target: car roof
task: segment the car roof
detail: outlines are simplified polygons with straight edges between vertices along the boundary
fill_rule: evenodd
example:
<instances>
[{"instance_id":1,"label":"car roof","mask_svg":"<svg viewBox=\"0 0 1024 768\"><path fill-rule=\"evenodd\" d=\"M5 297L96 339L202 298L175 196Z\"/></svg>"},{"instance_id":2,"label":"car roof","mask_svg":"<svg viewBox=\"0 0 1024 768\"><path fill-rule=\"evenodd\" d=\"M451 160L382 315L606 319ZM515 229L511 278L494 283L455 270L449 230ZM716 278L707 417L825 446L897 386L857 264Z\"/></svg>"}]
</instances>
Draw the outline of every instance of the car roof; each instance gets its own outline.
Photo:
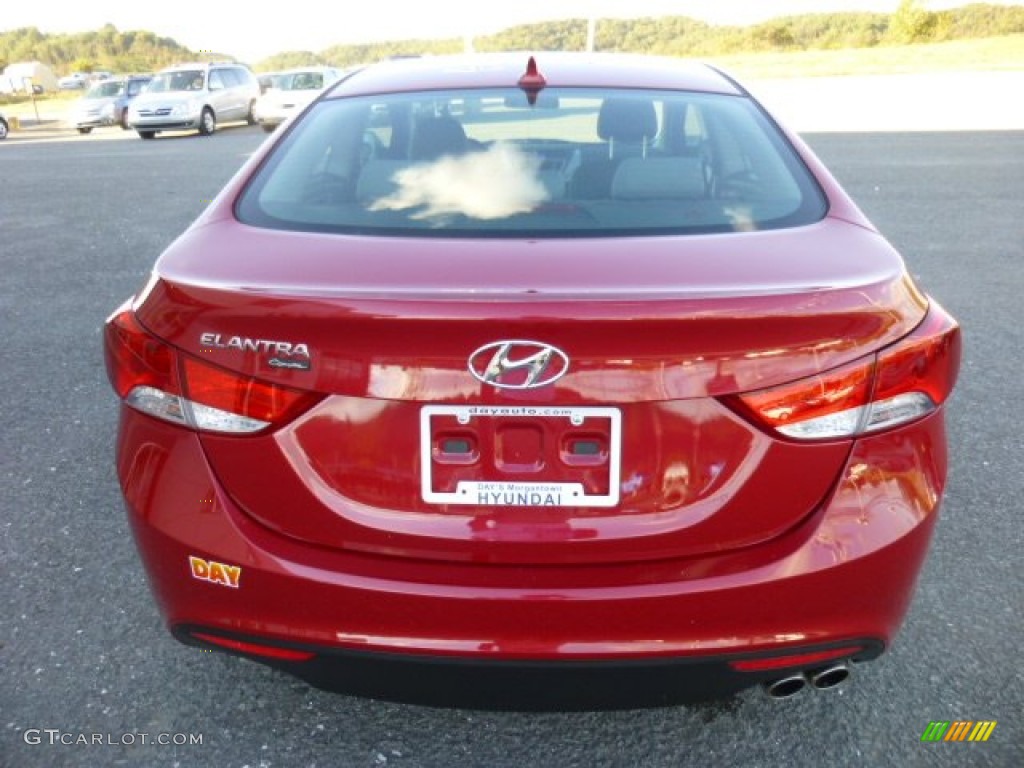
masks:
<instances>
[{"instance_id":1,"label":"car roof","mask_svg":"<svg viewBox=\"0 0 1024 768\"><path fill-rule=\"evenodd\" d=\"M281 75L308 72L321 72L329 70L337 70L338 68L326 65L311 65L307 66L295 67L284 70L280 70L263 74Z\"/></svg>"},{"instance_id":2,"label":"car roof","mask_svg":"<svg viewBox=\"0 0 1024 768\"><path fill-rule=\"evenodd\" d=\"M173 65L160 70L161 73L185 70L203 69L204 70L219 66L230 66L243 68L247 68L246 65L232 61L208 61L204 62L184 62Z\"/></svg>"},{"instance_id":3,"label":"car roof","mask_svg":"<svg viewBox=\"0 0 1024 768\"><path fill-rule=\"evenodd\" d=\"M514 86L526 71L528 60L533 57L548 86L663 89L702 91L737 95L745 93L735 82L721 72L702 62L675 58L633 55L553 52L474 54L455 56L430 56L387 60L358 69L330 92L332 97L337 97L423 90Z\"/></svg>"}]
</instances>

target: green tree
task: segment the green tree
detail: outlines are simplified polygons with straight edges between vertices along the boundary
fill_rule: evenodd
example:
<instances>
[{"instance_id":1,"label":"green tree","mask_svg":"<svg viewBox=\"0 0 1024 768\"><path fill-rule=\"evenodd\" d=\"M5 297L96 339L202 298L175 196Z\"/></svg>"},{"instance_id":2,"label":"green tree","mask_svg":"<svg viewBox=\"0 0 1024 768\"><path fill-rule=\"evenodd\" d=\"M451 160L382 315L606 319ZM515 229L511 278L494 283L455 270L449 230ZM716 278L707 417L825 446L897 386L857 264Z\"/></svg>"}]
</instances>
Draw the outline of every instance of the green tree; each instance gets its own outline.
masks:
<instances>
[{"instance_id":1,"label":"green tree","mask_svg":"<svg viewBox=\"0 0 1024 768\"><path fill-rule=\"evenodd\" d=\"M1024 33L1024 6L996 6L991 4L974 3L948 11L950 22L950 38L973 38Z\"/></svg>"},{"instance_id":2,"label":"green tree","mask_svg":"<svg viewBox=\"0 0 1024 768\"><path fill-rule=\"evenodd\" d=\"M777 50L786 49L794 46L796 41L789 24L782 20L774 20L753 27L751 31L751 38L756 48Z\"/></svg>"},{"instance_id":3,"label":"green tree","mask_svg":"<svg viewBox=\"0 0 1024 768\"><path fill-rule=\"evenodd\" d=\"M901 0L899 5L890 22L888 38L893 42L904 44L926 41L932 39L936 24L936 14L928 11L921 4L920 0Z\"/></svg>"}]
</instances>

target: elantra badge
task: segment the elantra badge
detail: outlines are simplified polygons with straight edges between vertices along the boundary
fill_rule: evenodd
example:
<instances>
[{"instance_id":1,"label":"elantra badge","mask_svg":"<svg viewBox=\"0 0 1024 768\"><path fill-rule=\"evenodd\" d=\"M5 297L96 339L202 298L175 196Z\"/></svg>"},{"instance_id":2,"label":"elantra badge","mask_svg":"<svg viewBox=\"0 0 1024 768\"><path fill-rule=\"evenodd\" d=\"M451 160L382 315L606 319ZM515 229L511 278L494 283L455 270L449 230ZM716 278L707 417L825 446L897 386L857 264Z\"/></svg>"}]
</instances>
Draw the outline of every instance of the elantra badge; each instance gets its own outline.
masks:
<instances>
[{"instance_id":1,"label":"elantra badge","mask_svg":"<svg viewBox=\"0 0 1024 768\"><path fill-rule=\"evenodd\" d=\"M556 381L568 371L569 359L566 354L554 346L538 342L525 340L507 340L490 343L479 348L469 357L468 369L475 378L483 383L506 389L526 389L543 387Z\"/></svg>"},{"instance_id":2,"label":"elantra badge","mask_svg":"<svg viewBox=\"0 0 1024 768\"><path fill-rule=\"evenodd\" d=\"M260 354L274 354L268 361L268 365L273 368L284 368L300 370L311 370L311 355L307 344L234 336L226 339L220 333L205 332L200 335L200 344L203 351L220 350L234 350L242 352L254 352Z\"/></svg>"}]
</instances>

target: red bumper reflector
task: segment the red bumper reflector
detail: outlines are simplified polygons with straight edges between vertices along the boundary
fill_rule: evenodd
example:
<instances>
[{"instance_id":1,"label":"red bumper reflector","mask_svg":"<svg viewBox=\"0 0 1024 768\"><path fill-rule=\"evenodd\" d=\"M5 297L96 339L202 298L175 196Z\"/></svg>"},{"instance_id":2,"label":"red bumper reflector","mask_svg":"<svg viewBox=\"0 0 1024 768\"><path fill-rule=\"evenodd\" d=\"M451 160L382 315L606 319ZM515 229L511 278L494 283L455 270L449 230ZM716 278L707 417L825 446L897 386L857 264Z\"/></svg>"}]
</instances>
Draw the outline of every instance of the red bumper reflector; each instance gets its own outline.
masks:
<instances>
[{"instance_id":1,"label":"red bumper reflector","mask_svg":"<svg viewBox=\"0 0 1024 768\"><path fill-rule=\"evenodd\" d=\"M809 653L728 662L735 670L749 672L794 667L806 667L832 660L851 656L863 650L861 646L852 646Z\"/></svg>"},{"instance_id":2,"label":"red bumper reflector","mask_svg":"<svg viewBox=\"0 0 1024 768\"><path fill-rule=\"evenodd\" d=\"M192 636L205 642L240 652L263 657L291 661L307 661L314 657L314 652L256 644L199 632L191 632Z\"/></svg>"}]
</instances>

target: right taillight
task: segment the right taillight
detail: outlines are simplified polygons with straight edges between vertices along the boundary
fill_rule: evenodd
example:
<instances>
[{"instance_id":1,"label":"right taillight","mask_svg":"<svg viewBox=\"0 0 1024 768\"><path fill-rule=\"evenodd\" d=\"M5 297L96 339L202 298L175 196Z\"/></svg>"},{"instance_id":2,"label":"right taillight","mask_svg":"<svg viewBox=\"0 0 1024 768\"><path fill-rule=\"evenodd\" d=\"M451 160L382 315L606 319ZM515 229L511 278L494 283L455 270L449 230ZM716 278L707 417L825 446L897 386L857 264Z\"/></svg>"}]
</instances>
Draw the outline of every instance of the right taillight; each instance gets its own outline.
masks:
<instances>
[{"instance_id":1,"label":"right taillight","mask_svg":"<svg viewBox=\"0 0 1024 768\"><path fill-rule=\"evenodd\" d=\"M846 438L887 429L911 422L932 412L948 397L954 386L959 368L961 343L959 326L951 316L933 301L924 320L911 334L877 353L836 369L790 383L732 397L729 401L755 421L787 437L802 441Z\"/></svg>"},{"instance_id":2,"label":"right taillight","mask_svg":"<svg viewBox=\"0 0 1024 768\"><path fill-rule=\"evenodd\" d=\"M108 319L105 329L105 357L108 376L114 389L127 405L157 418L197 430L234 434L256 433L287 422L322 399L322 395L295 389L233 372L190 357L153 336L141 326L131 309L124 305Z\"/></svg>"}]
</instances>

